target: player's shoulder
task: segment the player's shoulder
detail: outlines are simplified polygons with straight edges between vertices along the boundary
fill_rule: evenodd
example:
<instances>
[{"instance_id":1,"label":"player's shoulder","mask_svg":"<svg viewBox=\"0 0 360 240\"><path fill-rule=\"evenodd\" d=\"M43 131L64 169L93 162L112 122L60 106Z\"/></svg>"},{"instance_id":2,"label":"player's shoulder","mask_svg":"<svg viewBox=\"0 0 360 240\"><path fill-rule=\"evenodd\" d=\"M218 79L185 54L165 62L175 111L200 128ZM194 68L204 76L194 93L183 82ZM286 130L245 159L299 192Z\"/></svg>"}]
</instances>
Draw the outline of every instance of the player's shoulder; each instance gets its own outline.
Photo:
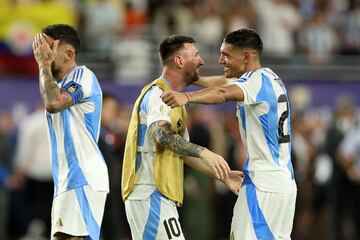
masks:
<instances>
[{"instance_id":1,"label":"player's shoulder","mask_svg":"<svg viewBox=\"0 0 360 240\"><path fill-rule=\"evenodd\" d=\"M69 82L73 82L78 83L82 82L83 79L88 77L92 75L93 73L85 66L77 66L71 70L67 75L65 78L66 79L64 83L65 84Z\"/></svg>"},{"instance_id":2,"label":"player's shoulder","mask_svg":"<svg viewBox=\"0 0 360 240\"><path fill-rule=\"evenodd\" d=\"M275 80L279 79L279 77L272 69L265 67L267 68L261 68L262 74L266 76L271 79L275 79Z\"/></svg>"},{"instance_id":3,"label":"player's shoulder","mask_svg":"<svg viewBox=\"0 0 360 240\"><path fill-rule=\"evenodd\" d=\"M94 73L94 72L85 65L81 65L77 67L79 68L77 69L81 69L87 73L95 74Z\"/></svg>"},{"instance_id":4,"label":"player's shoulder","mask_svg":"<svg viewBox=\"0 0 360 240\"><path fill-rule=\"evenodd\" d=\"M271 79L275 79L279 78L275 72L271 69L267 67L262 67L264 68L260 68L252 72L251 76L254 77L261 79L264 77L270 78Z\"/></svg>"},{"instance_id":5,"label":"player's shoulder","mask_svg":"<svg viewBox=\"0 0 360 240\"><path fill-rule=\"evenodd\" d=\"M84 65L80 65L82 66L77 66L75 70L74 71L74 81L77 82L81 82L83 81L88 82L92 82L93 79L97 80L95 73L90 69Z\"/></svg>"},{"instance_id":6,"label":"player's shoulder","mask_svg":"<svg viewBox=\"0 0 360 240\"><path fill-rule=\"evenodd\" d=\"M236 83L243 83L249 81L251 79L259 79L259 76L260 78L263 72L263 70L264 69L260 68L253 71L250 71L246 72L239 78L233 81Z\"/></svg>"},{"instance_id":7,"label":"player's shoulder","mask_svg":"<svg viewBox=\"0 0 360 240\"><path fill-rule=\"evenodd\" d=\"M161 96L161 95L164 91L158 86L157 85L153 85L149 90L151 95L154 96Z\"/></svg>"},{"instance_id":8,"label":"player's shoulder","mask_svg":"<svg viewBox=\"0 0 360 240\"><path fill-rule=\"evenodd\" d=\"M250 78L252 82L258 82L261 86L265 79L265 81L279 81L280 79L278 75L271 69L266 67L263 68L260 68L252 72L249 72L244 74L248 81Z\"/></svg>"},{"instance_id":9,"label":"player's shoulder","mask_svg":"<svg viewBox=\"0 0 360 240\"><path fill-rule=\"evenodd\" d=\"M146 92L144 93L142 103L148 103L150 101L152 102L158 98L160 98L161 94L163 93L162 89L155 85L153 85L146 89ZM145 90L144 88L143 90Z\"/></svg>"},{"instance_id":10,"label":"player's shoulder","mask_svg":"<svg viewBox=\"0 0 360 240\"><path fill-rule=\"evenodd\" d=\"M80 76L78 76L82 79L89 80L89 81L95 79L97 80L96 76L93 71L84 65L82 65L77 67L77 71L78 71Z\"/></svg>"}]
</instances>

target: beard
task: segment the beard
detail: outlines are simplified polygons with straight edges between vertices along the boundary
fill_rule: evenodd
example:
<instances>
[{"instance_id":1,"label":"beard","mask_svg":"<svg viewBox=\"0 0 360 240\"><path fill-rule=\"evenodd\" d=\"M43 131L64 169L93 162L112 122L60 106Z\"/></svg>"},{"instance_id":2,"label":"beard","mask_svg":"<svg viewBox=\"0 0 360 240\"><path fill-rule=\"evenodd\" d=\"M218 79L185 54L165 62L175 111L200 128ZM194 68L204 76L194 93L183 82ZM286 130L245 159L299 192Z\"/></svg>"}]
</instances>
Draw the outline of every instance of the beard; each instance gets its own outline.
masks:
<instances>
[{"instance_id":1,"label":"beard","mask_svg":"<svg viewBox=\"0 0 360 240\"><path fill-rule=\"evenodd\" d=\"M190 74L186 76L184 82L185 80L186 86L192 85L191 84L199 79L199 76L197 72L196 71L192 74Z\"/></svg>"},{"instance_id":2,"label":"beard","mask_svg":"<svg viewBox=\"0 0 360 240\"><path fill-rule=\"evenodd\" d=\"M56 68L54 62L53 62L51 66L51 72L52 74L54 79L57 79L57 75L59 74L60 70Z\"/></svg>"}]
</instances>

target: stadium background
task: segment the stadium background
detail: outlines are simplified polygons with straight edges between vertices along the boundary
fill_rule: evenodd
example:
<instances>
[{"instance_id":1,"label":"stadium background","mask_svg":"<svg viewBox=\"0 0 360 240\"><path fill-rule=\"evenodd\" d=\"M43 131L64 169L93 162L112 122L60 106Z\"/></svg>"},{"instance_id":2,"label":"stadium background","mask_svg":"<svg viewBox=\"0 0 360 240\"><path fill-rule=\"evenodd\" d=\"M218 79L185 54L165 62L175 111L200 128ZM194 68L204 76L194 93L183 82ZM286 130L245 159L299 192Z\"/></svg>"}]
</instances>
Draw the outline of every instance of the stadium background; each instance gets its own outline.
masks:
<instances>
[{"instance_id":1,"label":"stadium background","mask_svg":"<svg viewBox=\"0 0 360 240\"><path fill-rule=\"evenodd\" d=\"M30 172L17 166L19 127L40 104L36 64L33 59L31 45L35 33L48 24L67 23L77 27L82 37L82 47L78 59L78 64L85 64L96 73L104 92L116 96L119 101L108 121L104 121L103 126L106 131L100 136L109 153L107 161L113 172L111 178L114 195L109 202L112 210L107 212L103 239L130 239L119 195L119 185L122 151L131 107L141 88L160 74L161 67L158 58L158 45L164 37L170 34L192 35L196 40L205 64L201 69L201 75L222 74L222 67L218 62L220 44L225 33L243 27L256 28L264 40L264 51L262 65L272 68L281 77L288 89L292 106L293 138L293 158L298 186L297 208L294 224L293 239L360 239L357 233L360 220L357 215L360 185L347 177L336 155L336 149L342 137L332 135L331 131L346 120L350 119L345 132L351 132L356 126L360 101L360 0L156 0L0 0L0 218L0 239L39 239L46 234L46 228L29 209L27 199L33 195L46 194L32 189ZM218 183L187 168L185 183L186 200L180 211L182 226L187 239L227 239L235 198ZM214 107L191 105L189 109L189 130L193 141L208 147L225 157L234 169L238 167L245 154L238 133L233 103ZM48 218L47 210L39 208Z\"/></svg>"}]
</instances>

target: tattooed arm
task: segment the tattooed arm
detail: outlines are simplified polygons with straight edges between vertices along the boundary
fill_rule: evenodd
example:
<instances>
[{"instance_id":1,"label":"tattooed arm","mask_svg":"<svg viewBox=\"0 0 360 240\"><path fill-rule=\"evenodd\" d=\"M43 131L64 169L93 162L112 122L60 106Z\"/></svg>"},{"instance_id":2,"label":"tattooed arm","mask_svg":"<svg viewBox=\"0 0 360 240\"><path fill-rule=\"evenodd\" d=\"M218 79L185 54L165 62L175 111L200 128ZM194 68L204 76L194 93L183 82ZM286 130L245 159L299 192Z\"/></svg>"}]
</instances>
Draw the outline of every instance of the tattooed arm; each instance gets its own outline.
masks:
<instances>
[{"instance_id":1,"label":"tattooed arm","mask_svg":"<svg viewBox=\"0 0 360 240\"><path fill-rule=\"evenodd\" d=\"M59 88L56 84L53 76L51 70L51 65L55 58L57 53L57 49L59 42L58 40L54 41L52 49L50 47L43 34L37 34L33 43L33 47L34 55L39 67L39 85L41 97L47 111L54 113L60 111L65 108L71 106L72 102L71 96L65 91Z\"/></svg>"},{"instance_id":2,"label":"tattooed arm","mask_svg":"<svg viewBox=\"0 0 360 240\"><path fill-rule=\"evenodd\" d=\"M44 104L48 112L55 113L59 111L72 105L72 99L70 95L65 91L59 88L56 84L51 72L51 69L49 65L43 65L39 67L40 74L39 81L40 93Z\"/></svg>"},{"instance_id":3,"label":"tattooed arm","mask_svg":"<svg viewBox=\"0 0 360 240\"><path fill-rule=\"evenodd\" d=\"M171 126L169 122L163 121L158 121L150 125L150 131L153 135L158 143L159 143L165 147L170 149L175 152L176 152L181 155L196 157L200 157L200 154L205 148L189 142L179 135L174 133L171 129Z\"/></svg>"},{"instance_id":4,"label":"tattooed arm","mask_svg":"<svg viewBox=\"0 0 360 240\"><path fill-rule=\"evenodd\" d=\"M169 122L165 121L158 121L151 124L149 129L150 133L154 136L157 142L167 148L181 155L192 157L196 157L210 168L212 172L218 179L223 179L229 176L230 169L224 158L210 151L206 148L199 146L188 141L179 135L175 133L171 130L171 126Z\"/></svg>"}]
</instances>

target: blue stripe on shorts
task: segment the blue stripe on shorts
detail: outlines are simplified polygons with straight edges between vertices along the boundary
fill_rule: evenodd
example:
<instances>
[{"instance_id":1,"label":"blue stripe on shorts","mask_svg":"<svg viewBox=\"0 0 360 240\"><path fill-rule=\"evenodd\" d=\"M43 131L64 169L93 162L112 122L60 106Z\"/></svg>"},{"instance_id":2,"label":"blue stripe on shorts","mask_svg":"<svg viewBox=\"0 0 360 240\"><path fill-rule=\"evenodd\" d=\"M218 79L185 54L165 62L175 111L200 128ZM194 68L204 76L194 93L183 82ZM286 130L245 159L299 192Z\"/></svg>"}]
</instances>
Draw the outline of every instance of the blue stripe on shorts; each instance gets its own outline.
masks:
<instances>
[{"instance_id":1,"label":"blue stripe on shorts","mask_svg":"<svg viewBox=\"0 0 360 240\"><path fill-rule=\"evenodd\" d=\"M98 240L100 236L100 227L97 223L91 211L90 204L87 198L83 187L79 188L75 188L77 198L79 203L82 214L83 217L88 231L89 235L86 239L93 240Z\"/></svg>"},{"instance_id":2,"label":"blue stripe on shorts","mask_svg":"<svg viewBox=\"0 0 360 240\"><path fill-rule=\"evenodd\" d=\"M160 219L161 201L161 197L162 197L161 193L157 190L156 190L152 193L150 201L150 209L146 225L143 234L143 240L156 240L159 224Z\"/></svg>"},{"instance_id":3,"label":"blue stripe on shorts","mask_svg":"<svg viewBox=\"0 0 360 240\"><path fill-rule=\"evenodd\" d=\"M250 182L246 184L246 195L249 211L252 219L254 230L258 240L275 240L275 238L270 229L268 225L260 207L259 204L256 194L256 188L249 178Z\"/></svg>"}]
</instances>

